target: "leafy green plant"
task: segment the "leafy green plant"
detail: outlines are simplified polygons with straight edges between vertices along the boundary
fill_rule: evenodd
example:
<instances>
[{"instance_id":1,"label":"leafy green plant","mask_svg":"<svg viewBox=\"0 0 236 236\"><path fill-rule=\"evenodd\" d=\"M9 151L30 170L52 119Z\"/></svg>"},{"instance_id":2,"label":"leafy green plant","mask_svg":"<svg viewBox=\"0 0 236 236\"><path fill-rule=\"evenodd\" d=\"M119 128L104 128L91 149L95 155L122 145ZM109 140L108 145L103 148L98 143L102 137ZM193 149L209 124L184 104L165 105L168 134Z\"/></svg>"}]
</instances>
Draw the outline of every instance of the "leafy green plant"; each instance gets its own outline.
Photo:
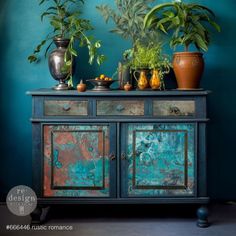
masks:
<instances>
[{"instance_id":1,"label":"leafy green plant","mask_svg":"<svg viewBox=\"0 0 236 236\"><path fill-rule=\"evenodd\" d=\"M214 21L215 16L212 10L204 6L198 4L192 3L185 3L180 0L170 3L160 4L154 7L149 11L145 17L144 22L145 28L156 29L161 31L167 34L167 32L173 32L172 37L170 43L170 47L175 48L179 45L183 45L186 51L188 51L191 44L194 44L198 50L207 51L210 41L210 33L209 26L211 26L219 32L220 32L220 28L218 24Z\"/></svg>"},{"instance_id":2,"label":"leafy green plant","mask_svg":"<svg viewBox=\"0 0 236 236\"><path fill-rule=\"evenodd\" d=\"M131 54L132 54L132 58L130 62L130 68L133 70L148 69L152 70L153 69L157 69L159 73L160 78L163 79L164 75L170 72L171 64L169 60L168 56L162 53L162 43L156 44L152 42L151 42L147 45L142 44L141 42L137 41L135 45L135 48Z\"/></svg>"},{"instance_id":3,"label":"leafy green plant","mask_svg":"<svg viewBox=\"0 0 236 236\"><path fill-rule=\"evenodd\" d=\"M84 0L39 0L39 5L45 4L50 2L52 6L48 7L46 11L42 13L41 17L41 21L43 21L45 17L49 18L50 24L52 26L52 30L46 37L35 49L32 55L29 56L28 59L30 63L34 62L38 60L38 55L43 47L48 43L47 47L45 51L45 57L49 49L52 45L54 38L61 38L70 40L69 44L65 58L66 66L71 68L73 57L78 57L78 53L75 47L75 42L78 40L80 47L87 46L89 55L89 63L92 64L96 60L97 64L101 64L105 59L104 55L99 55L97 50L101 47L101 41L95 41L94 43L93 37L86 35L86 32L93 30L93 28L89 20L81 18L81 13L79 4L84 4Z\"/></svg>"},{"instance_id":4,"label":"leafy green plant","mask_svg":"<svg viewBox=\"0 0 236 236\"><path fill-rule=\"evenodd\" d=\"M137 40L148 38L157 38L157 34L154 30L144 29L143 25L143 21L146 14L150 9L149 4L154 2L154 0L115 0L116 7L117 9L115 10L108 5L101 5L96 7L101 14L104 18L107 24L111 19L115 25L114 29L110 30L110 32L115 33L126 39L130 40L132 42L133 46Z\"/></svg>"},{"instance_id":5,"label":"leafy green plant","mask_svg":"<svg viewBox=\"0 0 236 236\"><path fill-rule=\"evenodd\" d=\"M167 56L162 54L162 44L160 43L158 44L151 42L147 45L142 44L141 42L137 41L135 45L135 51L131 52L133 57L131 61L131 68L134 69L157 69L159 70L170 67L170 63Z\"/></svg>"},{"instance_id":6,"label":"leafy green plant","mask_svg":"<svg viewBox=\"0 0 236 236\"><path fill-rule=\"evenodd\" d=\"M138 41L144 44L148 44L150 41L158 44L160 40L159 32L148 28L144 29L143 24L144 18L147 12L151 9L149 5L155 1L153 0L115 0L116 9L111 8L109 5L101 5L96 7L103 17L106 23L112 20L115 25L116 26L110 30L111 33L115 33L119 35L123 38L130 41L133 47L127 50L123 54L123 59L122 66L123 70L129 68L133 62L133 57L135 50L136 44ZM138 64L138 61L134 63ZM117 74L117 72L114 73Z\"/></svg>"}]
</instances>

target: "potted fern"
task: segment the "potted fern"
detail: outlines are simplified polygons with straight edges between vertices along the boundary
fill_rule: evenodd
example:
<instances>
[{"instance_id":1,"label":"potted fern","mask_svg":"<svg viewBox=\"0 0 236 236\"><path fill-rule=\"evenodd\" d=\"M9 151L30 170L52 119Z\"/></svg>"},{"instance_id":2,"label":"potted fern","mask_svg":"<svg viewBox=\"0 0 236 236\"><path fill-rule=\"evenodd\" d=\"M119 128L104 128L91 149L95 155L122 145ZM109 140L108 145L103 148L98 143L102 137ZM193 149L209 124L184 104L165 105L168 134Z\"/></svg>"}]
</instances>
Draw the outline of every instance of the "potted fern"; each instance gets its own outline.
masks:
<instances>
[{"instance_id":1,"label":"potted fern","mask_svg":"<svg viewBox=\"0 0 236 236\"><path fill-rule=\"evenodd\" d=\"M138 88L141 76L143 81L146 80L147 88L149 84L150 86L153 90L161 89L165 89L164 79L164 75L170 72L171 64L169 61L168 56L162 53L162 44L160 43L155 43L151 42L147 43L143 43L139 41L138 40L135 44L135 50L133 49L132 53L132 57L130 61L130 68L135 71L134 72L134 76L137 82ZM150 80L148 83L147 75L151 72L152 75ZM137 71L140 74L139 79L136 77Z\"/></svg>"},{"instance_id":2,"label":"potted fern","mask_svg":"<svg viewBox=\"0 0 236 236\"><path fill-rule=\"evenodd\" d=\"M86 46L88 49L89 59L89 63L92 64L96 60L97 64L101 64L104 59L104 55L99 55L98 50L101 46L101 41L94 41L92 37L86 35L87 31L91 31L93 28L89 20L81 18L81 13L79 4L84 4L84 0L80 0L76 1L72 0L40 0L38 5L47 4L50 2L50 5L45 12L43 12L41 16L42 22L46 16L47 18L48 16L52 30L46 37L34 50L33 54L28 57L30 63L38 61L38 56L41 51L42 47L47 45L45 52L45 57L54 42L57 48L50 53L49 58L49 69L51 74L54 79L59 81L59 84L54 87L54 89L59 90L66 90L73 86L72 79L72 70L74 62L74 57L78 56L77 50L75 46L76 41L78 41L81 47ZM65 82L69 80L68 84Z\"/></svg>"},{"instance_id":3,"label":"potted fern","mask_svg":"<svg viewBox=\"0 0 236 236\"><path fill-rule=\"evenodd\" d=\"M173 60L173 67L177 81L178 87L180 89L195 89L199 88L200 81L204 68L204 63L203 54L199 51L207 51L210 41L210 26L220 32L220 27L214 20L215 16L212 10L204 6L193 3L185 3L180 0L170 3L164 3L153 7L145 16L144 23L145 28L150 28L159 30L165 33L171 32L172 36L170 42L170 46L175 49L178 46L184 46L184 52L180 52L174 53ZM193 53L189 51L191 45L194 45L198 51Z\"/></svg>"},{"instance_id":4,"label":"potted fern","mask_svg":"<svg viewBox=\"0 0 236 236\"><path fill-rule=\"evenodd\" d=\"M132 56L133 50L137 41L147 41L158 42L159 38L159 34L154 30L144 29L143 26L143 21L146 14L150 9L149 4L154 2L154 0L115 0L116 9L114 9L107 4L103 4L96 7L103 17L106 23L113 20L115 27L109 31L112 33L115 33L119 35L123 38L131 42L132 48L125 51L123 55L123 61L119 63L118 74L120 84L120 88L123 89L123 87L127 82L131 82L130 79L132 77L130 74L130 63Z\"/></svg>"}]
</instances>

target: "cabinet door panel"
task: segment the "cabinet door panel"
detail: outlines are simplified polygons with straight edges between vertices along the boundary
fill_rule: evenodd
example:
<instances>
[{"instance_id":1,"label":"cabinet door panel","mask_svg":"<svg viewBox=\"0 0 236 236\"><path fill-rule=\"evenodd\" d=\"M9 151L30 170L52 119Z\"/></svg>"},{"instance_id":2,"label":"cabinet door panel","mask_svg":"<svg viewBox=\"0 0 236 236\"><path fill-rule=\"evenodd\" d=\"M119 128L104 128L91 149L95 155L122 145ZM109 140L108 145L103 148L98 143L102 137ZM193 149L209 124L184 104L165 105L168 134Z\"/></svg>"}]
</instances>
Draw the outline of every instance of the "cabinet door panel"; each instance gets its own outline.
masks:
<instances>
[{"instance_id":1,"label":"cabinet door panel","mask_svg":"<svg viewBox=\"0 0 236 236\"><path fill-rule=\"evenodd\" d=\"M195 124L145 124L141 125L137 124L130 124L124 129L123 129L126 136L124 147L126 155L125 166L123 174L124 182L123 180L124 195L131 196L144 196L148 197L157 196L173 196L194 195L194 162L195 158L194 139Z\"/></svg>"},{"instance_id":2,"label":"cabinet door panel","mask_svg":"<svg viewBox=\"0 0 236 236\"><path fill-rule=\"evenodd\" d=\"M110 130L108 125L44 125L44 196L83 197L106 197L110 196L110 186L111 182L110 175L110 169L111 169L109 157L110 149Z\"/></svg>"}]
</instances>

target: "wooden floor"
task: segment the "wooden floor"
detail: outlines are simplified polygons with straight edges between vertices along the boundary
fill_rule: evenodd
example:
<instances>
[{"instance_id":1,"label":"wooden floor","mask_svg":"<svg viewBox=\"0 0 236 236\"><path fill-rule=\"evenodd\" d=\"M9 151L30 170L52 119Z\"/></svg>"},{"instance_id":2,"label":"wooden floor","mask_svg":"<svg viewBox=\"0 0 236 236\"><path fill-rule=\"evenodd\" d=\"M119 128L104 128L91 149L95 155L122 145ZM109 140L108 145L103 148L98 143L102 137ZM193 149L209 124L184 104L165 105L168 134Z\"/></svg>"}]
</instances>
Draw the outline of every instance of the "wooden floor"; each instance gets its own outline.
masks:
<instances>
[{"instance_id":1,"label":"wooden floor","mask_svg":"<svg viewBox=\"0 0 236 236\"><path fill-rule=\"evenodd\" d=\"M30 217L17 217L11 214L4 205L0 206L0 235L20 235L25 236L30 235L62 236L60 235L85 236L236 236L236 205L232 204L215 204L210 207L210 217L211 227L203 229L196 227L195 209L191 207L179 207L141 206L86 206L74 207L64 206L51 209L47 223L43 225L44 229L17 231L7 231L6 226L15 224L26 225L30 223ZM65 230L59 230L58 227L62 228Z\"/></svg>"}]
</instances>

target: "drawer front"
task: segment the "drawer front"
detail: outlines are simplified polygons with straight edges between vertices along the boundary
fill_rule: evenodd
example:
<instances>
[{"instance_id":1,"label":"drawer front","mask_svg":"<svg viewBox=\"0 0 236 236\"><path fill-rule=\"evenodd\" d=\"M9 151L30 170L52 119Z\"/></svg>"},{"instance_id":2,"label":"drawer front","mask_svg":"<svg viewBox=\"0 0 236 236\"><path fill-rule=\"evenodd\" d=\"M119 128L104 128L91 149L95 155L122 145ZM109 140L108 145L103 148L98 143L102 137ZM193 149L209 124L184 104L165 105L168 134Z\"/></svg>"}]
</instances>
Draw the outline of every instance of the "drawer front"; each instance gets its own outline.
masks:
<instances>
[{"instance_id":1,"label":"drawer front","mask_svg":"<svg viewBox=\"0 0 236 236\"><path fill-rule=\"evenodd\" d=\"M195 114L195 101L180 101L162 100L156 101L158 100L154 101L153 102L153 115L156 116L194 116Z\"/></svg>"},{"instance_id":2,"label":"drawer front","mask_svg":"<svg viewBox=\"0 0 236 236\"><path fill-rule=\"evenodd\" d=\"M65 100L61 101L57 100L46 100L44 103L44 115L49 116L87 116L88 114L88 101L75 101Z\"/></svg>"},{"instance_id":3,"label":"drawer front","mask_svg":"<svg viewBox=\"0 0 236 236\"><path fill-rule=\"evenodd\" d=\"M97 115L100 116L107 116L118 115L125 116L123 115L132 116L144 116L144 101L142 100L139 101L135 100L124 101L119 100L113 101L107 101L101 100L103 101L97 101Z\"/></svg>"}]
</instances>

